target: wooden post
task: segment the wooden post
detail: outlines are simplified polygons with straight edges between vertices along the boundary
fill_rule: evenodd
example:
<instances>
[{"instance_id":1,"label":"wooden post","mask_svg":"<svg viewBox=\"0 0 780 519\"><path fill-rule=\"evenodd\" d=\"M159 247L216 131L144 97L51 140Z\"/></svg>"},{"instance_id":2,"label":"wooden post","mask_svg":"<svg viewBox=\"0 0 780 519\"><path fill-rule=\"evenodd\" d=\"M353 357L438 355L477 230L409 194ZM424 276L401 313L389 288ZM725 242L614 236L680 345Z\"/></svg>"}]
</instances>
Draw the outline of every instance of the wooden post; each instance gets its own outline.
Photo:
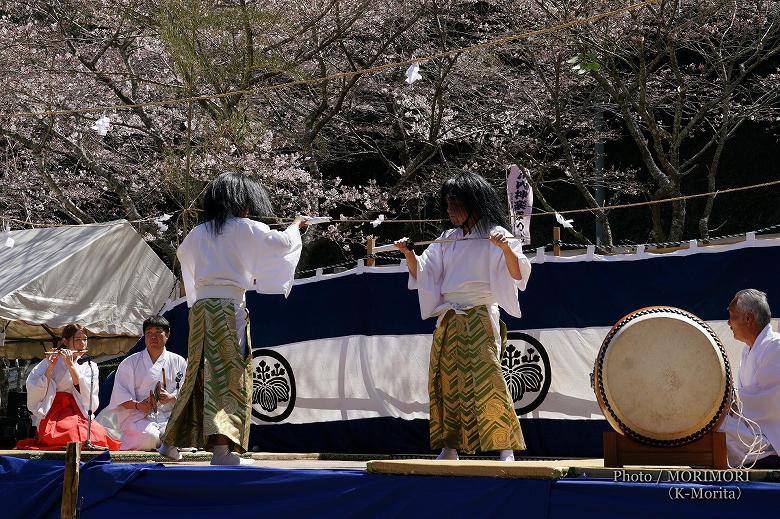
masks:
<instances>
[{"instance_id":1,"label":"wooden post","mask_svg":"<svg viewBox=\"0 0 780 519\"><path fill-rule=\"evenodd\" d=\"M374 248L376 243L376 237L370 236L367 242L367 256L366 266L375 266L375 259L372 257Z\"/></svg>"},{"instance_id":2,"label":"wooden post","mask_svg":"<svg viewBox=\"0 0 780 519\"><path fill-rule=\"evenodd\" d=\"M78 442L69 442L67 448L61 506L61 519L74 519L76 516L76 511L78 496L79 475L80 461L80 450L81 444Z\"/></svg>"},{"instance_id":3,"label":"wooden post","mask_svg":"<svg viewBox=\"0 0 780 519\"><path fill-rule=\"evenodd\" d=\"M553 250L554 256L560 256L560 244L559 244L561 237L561 228L557 226L553 228L553 239L554 243Z\"/></svg>"}]
</instances>

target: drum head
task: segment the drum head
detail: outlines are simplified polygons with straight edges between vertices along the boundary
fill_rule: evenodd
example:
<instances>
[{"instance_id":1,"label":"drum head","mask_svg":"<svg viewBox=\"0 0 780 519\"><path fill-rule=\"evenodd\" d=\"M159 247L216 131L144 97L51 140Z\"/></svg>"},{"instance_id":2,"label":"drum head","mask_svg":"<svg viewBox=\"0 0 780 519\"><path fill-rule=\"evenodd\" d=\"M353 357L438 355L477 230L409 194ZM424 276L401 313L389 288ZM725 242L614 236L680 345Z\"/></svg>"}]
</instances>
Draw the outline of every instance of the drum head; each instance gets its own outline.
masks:
<instances>
[{"instance_id":1,"label":"drum head","mask_svg":"<svg viewBox=\"0 0 780 519\"><path fill-rule=\"evenodd\" d=\"M595 374L598 381L596 389L598 400L607 419L619 431L645 443L661 445L678 445L693 441L717 425L731 398L731 376L725 352L716 335L705 323L691 314L675 308L655 308L635 312L621 319L606 338L597 359Z\"/></svg>"}]
</instances>

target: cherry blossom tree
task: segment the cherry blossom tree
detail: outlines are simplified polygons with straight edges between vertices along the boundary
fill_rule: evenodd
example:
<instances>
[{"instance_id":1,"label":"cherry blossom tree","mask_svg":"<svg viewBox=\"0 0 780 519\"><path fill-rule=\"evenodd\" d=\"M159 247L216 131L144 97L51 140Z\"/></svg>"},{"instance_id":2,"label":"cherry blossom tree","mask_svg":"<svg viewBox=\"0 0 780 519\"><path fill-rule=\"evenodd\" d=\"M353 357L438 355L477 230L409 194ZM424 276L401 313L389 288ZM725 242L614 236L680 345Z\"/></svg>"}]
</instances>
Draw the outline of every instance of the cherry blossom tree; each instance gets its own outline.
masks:
<instances>
[{"instance_id":1,"label":"cherry blossom tree","mask_svg":"<svg viewBox=\"0 0 780 519\"><path fill-rule=\"evenodd\" d=\"M680 240L687 231L705 239L711 233L714 196L692 216L685 201L641 211L642 223L629 229L602 205L665 198L691 193L691 186L706 186L710 192L730 183L733 172L723 170L722 159L731 140L748 121L771 126L777 116L779 31L777 1L667 0L643 9L529 39L521 38L473 51L472 46L604 12L626 4L618 1L510 0L331 0L299 1L127 0L105 4L83 0L6 0L0 2L0 60L14 65L0 68L0 215L37 224L82 223L128 218L172 267L178 242L200 218L196 208L206 182L227 169L250 173L269 187L281 224L298 212L365 221L385 215L385 223L376 228L359 222L318 227L306 234L304 269L362 257L368 233L386 240L404 235L430 239L439 232L436 192L442 180L459 168L478 171L503 190L507 165L515 162L530 169L538 210L588 209L568 232L580 244L595 241L591 222L601 223L603 245L626 239ZM534 219L536 241L547 241L553 217ZM603 151L618 148L632 160L620 161ZM394 219L424 219L419 223L393 224ZM407 78L406 69L416 61L415 78Z\"/></svg>"}]
</instances>

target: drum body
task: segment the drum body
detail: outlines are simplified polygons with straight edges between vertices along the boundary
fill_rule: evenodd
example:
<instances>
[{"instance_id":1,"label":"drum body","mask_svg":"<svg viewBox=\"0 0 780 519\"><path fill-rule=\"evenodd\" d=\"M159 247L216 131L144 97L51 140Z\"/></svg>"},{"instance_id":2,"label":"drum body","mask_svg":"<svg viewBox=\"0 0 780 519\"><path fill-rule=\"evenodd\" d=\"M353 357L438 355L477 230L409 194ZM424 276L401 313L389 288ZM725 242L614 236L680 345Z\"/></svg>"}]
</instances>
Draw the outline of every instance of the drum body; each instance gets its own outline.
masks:
<instances>
[{"instance_id":1,"label":"drum body","mask_svg":"<svg viewBox=\"0 0 780 519\"><path fill-rule=\"evenodd\" d=\"M733 392L733 384L729 362L722 344L712 329L699 318L683 310L671 307L651 307L638 310L623 317L612 328L602 344L594 366L593 383L598 403L604 415L615 430L637 441L654 446L677 446L693 442L719 425L730 408Z\"/></svg>"}]
</instances>

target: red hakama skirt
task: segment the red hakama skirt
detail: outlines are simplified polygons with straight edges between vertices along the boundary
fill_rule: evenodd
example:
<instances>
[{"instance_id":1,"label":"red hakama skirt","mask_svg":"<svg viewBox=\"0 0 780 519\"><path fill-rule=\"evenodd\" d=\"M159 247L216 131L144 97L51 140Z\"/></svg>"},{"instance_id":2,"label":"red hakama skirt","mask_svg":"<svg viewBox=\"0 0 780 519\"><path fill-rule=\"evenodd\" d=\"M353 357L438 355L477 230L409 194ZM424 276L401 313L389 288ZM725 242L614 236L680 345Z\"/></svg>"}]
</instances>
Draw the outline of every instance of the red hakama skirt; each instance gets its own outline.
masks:
<instances>
[{"instance_id":1,"label":"red hakama skirt","mask_svg":"<svg viewBox=\"0 0 780 519\"><path fill-rule=\"evenodd\" d=\"M17 442L16 449L37 450L58 450L65 449L70 442L76 442L83 443L87 438L88 421L83 415L72 394L64 392L57 392L51 408L38 425L38 438L21 440ZM118 451L121 443L109 436L104 427L93 419L91 423L90 441L93 445L105 447L112 451Z\"/></svg>"}]
</instances>

